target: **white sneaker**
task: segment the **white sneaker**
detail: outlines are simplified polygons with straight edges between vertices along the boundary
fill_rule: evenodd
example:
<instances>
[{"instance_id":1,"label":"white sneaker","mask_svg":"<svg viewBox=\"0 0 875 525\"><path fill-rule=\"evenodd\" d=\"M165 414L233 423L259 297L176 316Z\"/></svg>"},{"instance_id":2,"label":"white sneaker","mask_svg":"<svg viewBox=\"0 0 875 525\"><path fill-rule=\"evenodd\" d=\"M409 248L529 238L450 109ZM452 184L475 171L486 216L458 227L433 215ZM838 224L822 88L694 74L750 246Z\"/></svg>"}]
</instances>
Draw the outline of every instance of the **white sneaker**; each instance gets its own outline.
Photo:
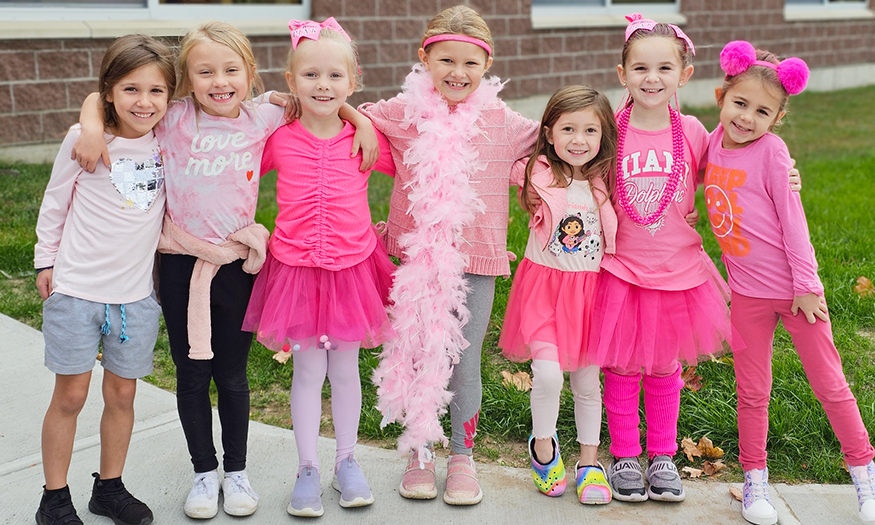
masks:
<instances>
[{"instance_id":1,"label":"white sneaker","mask_svg":"<svg viewBox=\"0 0 875 525\"><path fill-rule=\"evenodd\" d=\"M192 488L189 493L184 506L184 511L187 516L197 519L207 519L212 518L218 513L218 495L219 487L217 470L195 474Z\"/></svg>"},{"instance_id":2,"label":"white sneaker","mask_svg":"<svg viewBox=\"0 0 875 525\"><path fill-rule=\"evenodd\" d=\"M223 504L223 508L226 514L233 516L247 516L252 514L256 511L259 498L258 494L253 490L250 484L245 470L233 472L225 472L221 486L224 500Z\"/></svg>"},{"instance_id":3,"label":"white sneaker","mask_svg":"<svg viewBox=\"0 0 875 525\"><path fill-rule=\"evenodd\" d=\"M871 461L866 465L848 468L851 474L857 493L859 509L859 515L862 521L866 523L875 523L875 463Z\"/></svg>"},{"instance_id":4,"label":"white sneaker","mask_svg":"<svg viewBox=\"0 0 875 525\"><path fill-rule=\"evenodd\" d=\"M762 470L754 469L744 471L743 502L742 515L747 521L756 525L773 525L777 523L778 519L778 514L771 502L768 491L768 468Z\"/></svg>"}]
</instances>

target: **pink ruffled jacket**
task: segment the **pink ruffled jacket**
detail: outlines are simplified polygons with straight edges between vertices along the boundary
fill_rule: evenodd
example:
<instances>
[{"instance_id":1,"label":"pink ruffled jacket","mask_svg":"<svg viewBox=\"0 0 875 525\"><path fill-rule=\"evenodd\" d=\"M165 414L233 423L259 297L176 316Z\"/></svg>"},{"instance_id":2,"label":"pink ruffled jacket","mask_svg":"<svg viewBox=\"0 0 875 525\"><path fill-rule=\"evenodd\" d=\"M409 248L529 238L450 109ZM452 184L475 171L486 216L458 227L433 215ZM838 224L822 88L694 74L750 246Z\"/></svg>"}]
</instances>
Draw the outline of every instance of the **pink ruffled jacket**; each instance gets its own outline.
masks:
<instances>
[{"instance_id":1,"label":"pink ruffled jacket","mask_svg":"<svg viewBox=\"0 0 875 525\"><path fill-rule=\"evenodd\" d=\"M529 229L535 231L541 244L546 247L552 235L557 229L563 213L567 206L566 190L562 187L552 186L554 177L548 162L544 156L539 156L538 162L533 168L531 184L542 200L542 204L529 221ZM609 200L606 186L600 178L595 178L592 182L592 186L599 191L592 192L599 206L600 218L604 239L605 253L615 253L616 247L617 216ZM529 159L522 159L513 165L511 173L511 184L522 186L524 182L526 165Z\"/></svg>"},{"instance_id":2,"label":"pink ruffled jacket","mask_svg":"<svg viewBox=\"0 0 875 525\"><path fill-rule=\"evenodd\" d=\"M463 229L462 236L467 242L458 248L468 257L467 273L492 276L510 276L509 257L506 244L509 203L508 192L511 166L518 159L531 154L540 124L523 117L506 106L500 99L496 98L491 107L483 113L477 123L480 133L474 143L479 154L478 160L486 163L486 168L472 176L471 184L486 206L486 213L477 216L472 224ZM388 138L396 165L396 180L391 198L387 227L386 245L389 253L395 256L402 256L397 238L414 229L414 220L408 213L410 188L406 185L414 176L410 167L401 162L405 153L420 134L413 125L404 130L401 125L408 105L400 96L387 100L382 100L374 104L365 104L360 108L372 121L375 127Z\"/></svg>"}]
</instances>

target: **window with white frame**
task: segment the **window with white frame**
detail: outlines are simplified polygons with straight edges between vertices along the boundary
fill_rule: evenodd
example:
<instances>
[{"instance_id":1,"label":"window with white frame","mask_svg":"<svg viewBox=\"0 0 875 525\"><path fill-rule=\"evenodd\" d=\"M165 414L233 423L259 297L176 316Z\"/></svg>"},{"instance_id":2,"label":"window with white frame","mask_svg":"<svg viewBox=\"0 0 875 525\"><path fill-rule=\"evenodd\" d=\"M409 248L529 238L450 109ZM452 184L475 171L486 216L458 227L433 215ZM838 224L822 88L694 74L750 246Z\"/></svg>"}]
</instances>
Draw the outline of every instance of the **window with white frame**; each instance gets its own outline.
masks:
<instances>
[{"instance_id":1,"label":"window with white frame","mask_svg":"<svg viewBox=\"0 0 875 525\"><path fill-rule=\"evenodd\" d=\"M630 13L639 12L663 22L680 24L685 22L685 18L680 14L680 0L532 0L531 15L533 28L538 29L570 27L618 26L623 27L628 23L624 16Z\"/></svg>"},{"instance_id":2,"label":"window with white frame","mask_svg":"<svg viewBox=\"0 0 875 525\"><path fill-rule=\"evenodd\" d=\"M868 0L785 0L784 9L784 16L786 21L808 21L854 19L869 19L875 17L875 13L869 9Z\"/></svg>"}]
</instances>

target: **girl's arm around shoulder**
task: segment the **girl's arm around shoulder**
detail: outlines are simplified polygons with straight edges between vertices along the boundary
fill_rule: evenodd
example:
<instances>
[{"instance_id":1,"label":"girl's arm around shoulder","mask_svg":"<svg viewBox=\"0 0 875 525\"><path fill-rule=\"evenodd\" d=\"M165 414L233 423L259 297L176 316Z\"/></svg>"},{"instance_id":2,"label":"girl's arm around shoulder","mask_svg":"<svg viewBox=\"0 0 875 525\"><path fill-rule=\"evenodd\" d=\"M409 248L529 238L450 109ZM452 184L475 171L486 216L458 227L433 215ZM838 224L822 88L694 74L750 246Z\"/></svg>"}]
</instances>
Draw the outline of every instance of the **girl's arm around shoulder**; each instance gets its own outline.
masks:
<instances>
[{"instance_id":1,"label":"girl's arm around shoulder","mask_svg":"<svg viewBox=\"0 0 875 525\"><path fill-rule=\"evenodd\" d=\"M706 129L696 117L688 115L682 115L681 120L682 127L685 138L692 154L692 166L690 166L691 172L694 176L698 176L700 168L704 167L707 157L707 153L710 137Z\"/></svg>"},{"instance_id":2,"label":"girl's arm around shoulder","mask_svg":"<svg viewBox=\"0 0 875 525\"><path fill-rule=\"evenodd\" d=\"M382 144L379 141L373 125L369 118L364 115L348 104L344 104L339 111L339 116L344 120L349 122L356 128L356 132L353 141L350 157L355 157L361 148L362 154L362 160L359 171L366 172L376 168L374 166L381 154L381 148Z\"/></svg>"},{"instance_id":3,"label":"girl's arm around shoulder","mask_svg":"<svg viewBox=\"0 0 875 525\"><path fill-rule=\"evenodd\" d=\"M395 177L395 164L389 141L383 133L377 131L375 134L378 146L378 159L371 169L372 170L381 172L392 177Z\"/></svg>"},{"instance_id":4,"label":"girl's arm around shoulder","mask_svg":"<svg viewBox=\"0 0 875 525\"><path fill-rule=\"evenodd\" d=\"M388 100L381 100L375 103L363 103L358 107L358 111L368 117L376 130L391 137L401 131L400 124L404 117L405 113L406 104L401 98L396 96Z\"/></svg>"},{"instance_id":5,"label":"girl's arm around shoulder","mask_svg":"<svg viewBox=\"0 0 875 525\"><path fill-rule=\"evenodd\" d=\"M516 157L521 158L532 154L537 138L540 127L540 123L526 118L516 112L505 106L505 110L507 114L509 126L509 131Z\"/></svg>"}]
</instances>

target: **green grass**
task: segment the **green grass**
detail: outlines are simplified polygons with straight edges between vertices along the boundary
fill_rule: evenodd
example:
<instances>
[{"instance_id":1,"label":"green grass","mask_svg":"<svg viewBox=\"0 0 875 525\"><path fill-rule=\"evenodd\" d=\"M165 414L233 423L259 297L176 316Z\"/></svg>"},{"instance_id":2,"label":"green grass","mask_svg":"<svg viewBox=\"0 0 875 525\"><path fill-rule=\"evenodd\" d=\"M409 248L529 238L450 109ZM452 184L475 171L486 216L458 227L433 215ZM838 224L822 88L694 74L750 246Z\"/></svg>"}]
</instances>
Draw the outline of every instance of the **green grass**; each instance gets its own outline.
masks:
<instances>
[{"instance_id":1,"label":"green grass","mask_svg":"<svg viewBox=\"0 0 875 525\"><path fill-rule=\"evenodd\" d=\"M875 196L875 155L871 151L871 138L875 133L875 86L834 93L811 93L793 97L790 115L780 130L802 174L804 203L831 314L836 344L842 356L846 376L857 399L867 428L875 429L875 345L871 339L875 326L875 297L861 298L853 290L858 275L875 279ZM780 327L775 338L774 375L768 448L771 475L774 480L830 482L846 482L839 445L820 406L813 395L787 333ZM33 284L32 264L35 222L50 166L0 165L0 288L0 311L38 329L41 322L41 302ZM530 432L531 420L527 394L501 384L500 370L529 370L529 365L507 362L496 347L511 280L497 279L496 297L483 354L483 401L477 451L483 458L506 459L507 445L524 443ZM683 390L678 436L709 437L727 452L727 464L735 466L737 451L735 384L731 363L710 362L697 368L706 385L698 393ZM288 398L292 367L272 360L273 353L254 342L249 362L253 419L289 428ZM375 351L360 352L364 404L359 436L390 446L401 431L397 424L380 429L381 415L375 410L376 396L370 377L377 362ZM176 378L163 328L155 353L155 372L146 380L172 391ZM373 221L385 220L393 179L375 174L369 183ZM509 197L512 208L507 241L511 250L521 256L528 236L527 218L513 197ZM256 220L272 228L276 212L274 175L263 178ZM575 426L569 390L565 389L559 420L560 440L565 451L574 452ZM700 191L697 200L701 218L697 227L720 269L719 248L710 232ZM716 123L716 109L686 108L685 112L697 115L710 130ZM608 441L607 429L603 426L603 441ZM325 398L331 394L326 381Z\"/></svg>"}]
</instances>

